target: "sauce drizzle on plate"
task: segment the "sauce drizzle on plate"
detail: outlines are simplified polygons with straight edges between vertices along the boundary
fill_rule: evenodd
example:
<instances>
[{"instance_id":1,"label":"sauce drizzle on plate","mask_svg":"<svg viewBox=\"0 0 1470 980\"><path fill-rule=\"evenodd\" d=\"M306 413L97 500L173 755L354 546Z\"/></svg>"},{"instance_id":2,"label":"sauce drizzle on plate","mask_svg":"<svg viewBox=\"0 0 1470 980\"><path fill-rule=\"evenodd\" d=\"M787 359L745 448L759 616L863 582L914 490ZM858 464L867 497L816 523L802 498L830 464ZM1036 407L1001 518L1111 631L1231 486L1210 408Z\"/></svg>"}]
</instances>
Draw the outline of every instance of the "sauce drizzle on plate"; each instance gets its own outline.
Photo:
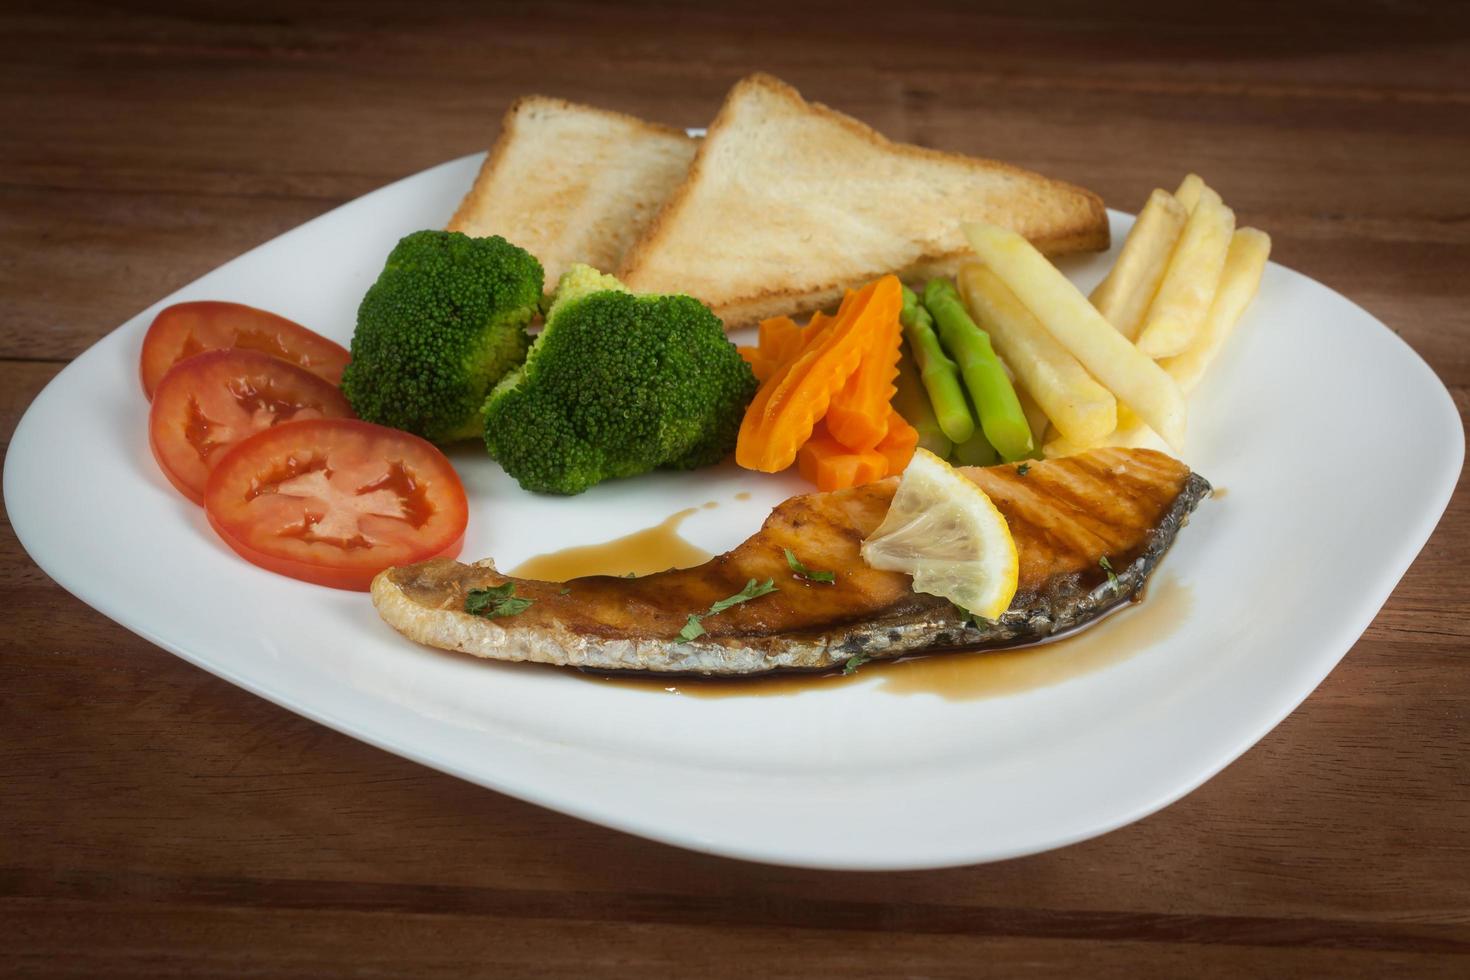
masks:
<instances>
[{"instance_id":1,"label":"sauce drizzle on plate","mask_svg":"<svg viewBox=\"0 0 1470 980\"><path fill-rule=\"evenodd\" d=\"M556 582L563 582L584 576L601 575L623 576L630 573L640 576L677 568L697 566L713 557L710 553L689 543L677 533L683 521L698 511L700 507L689 507L672 515L659 524L607 542L564 549L531 557L509 572L516 577Z\"/></svg>"}]
</instances>

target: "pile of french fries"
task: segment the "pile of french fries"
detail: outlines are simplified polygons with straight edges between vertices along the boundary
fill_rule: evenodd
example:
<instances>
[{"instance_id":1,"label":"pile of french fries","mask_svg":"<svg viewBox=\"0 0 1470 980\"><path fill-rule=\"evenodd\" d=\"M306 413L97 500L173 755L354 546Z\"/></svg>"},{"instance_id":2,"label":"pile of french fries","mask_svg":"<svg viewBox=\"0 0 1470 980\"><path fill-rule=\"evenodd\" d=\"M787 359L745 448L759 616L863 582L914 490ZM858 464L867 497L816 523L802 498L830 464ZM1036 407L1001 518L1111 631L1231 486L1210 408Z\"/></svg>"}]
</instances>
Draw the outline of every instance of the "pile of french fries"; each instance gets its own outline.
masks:
<instances>
[{"instance_id":1,"label":"pile of french fries","mask_svg":"<svg viewBox=\"0 0 1470 980\"><path fill-rule=\"evenodd\" d=\"M1176 452L1183 452L1187 417L1186 400L1256 294L1270 250L1270 237L1255 228L1236 228L1234 213L1202 179L1191 173L1173 194L1155 189L1132 228L1111 271L1088 298L1022 236L994 225L968 224L964 229L978 260L963 267L956 282L968 308L1014 376L1024 404L1046 417L1045 438L1032 422L1046 457L1062 456L1101 446L1130 447L1151 445L1157 437Z\"/></svg>"}]
</instances>

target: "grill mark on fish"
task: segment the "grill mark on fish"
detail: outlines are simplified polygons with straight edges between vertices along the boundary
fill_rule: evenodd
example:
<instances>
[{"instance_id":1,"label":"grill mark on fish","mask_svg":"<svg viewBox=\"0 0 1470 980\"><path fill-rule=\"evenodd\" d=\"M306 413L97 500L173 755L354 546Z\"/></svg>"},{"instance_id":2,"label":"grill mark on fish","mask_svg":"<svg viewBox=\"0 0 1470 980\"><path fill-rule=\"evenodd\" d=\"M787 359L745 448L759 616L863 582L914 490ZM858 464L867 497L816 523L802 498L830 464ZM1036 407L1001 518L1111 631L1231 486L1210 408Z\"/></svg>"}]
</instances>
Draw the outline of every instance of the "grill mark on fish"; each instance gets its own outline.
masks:
<instances>
[{"instance_id":1,"label":"grill mark on fish","mask_svg":"<svg viewBox=\"0 0 1470 980\"><path fill-rule=\"evenodd\" d=\"M1136 596L1210 484L1168 456L1146 450L1105 449L1064 459L1034 462L1022 477L1013 465L959 470L989 494L1012 528L1020 561L1018 594L999 621L973 623L946 600L913 592L908 575L871 569L860 558L860 543L881 523L898 481L891 479L848 490L794 497L774 508L759 532L734 549L699 566L632 579L595 575L560 584L507 578L489 560L472 565L441 559L384 571L373 583L373 601L386 621L409 637L426 644L495 659L536 661L603 671L632 670L731 676L778 670L827 670L861 652L877 660L922 651L1010 646L1081 626ZM466 592L510 582L533 606L513 617L489 620L462 612ZM742 590L749 579L773 579L780 590L702 620L706 634L687 644L675 640L688 615ZM837 573L831 586L795 578L785 560L785 547L809 567ZM1108 556L1118 578L1114 584L1098 562Z\"/></svg>"},{"instance_id":2,"label":"grill mark on fish","mask_svg":"<svg viewBox=\"0 0 1470 980\"><path fill-rule=\"evenodd\" d=\"M1025 524L1019 528L1012 524L1013 537L1019 532L1044 536L1047 548L1033 547L1027 548L1027 555L1032 558L1065 556L1094 552L1110 544L1107 540L1070 498L1039 482L1027 486L1001 482L989 485L983 481L981 485L1011 523L1013 518Z\"/></svg>"},{"instance_id":3,"label":"grill mark on fish","mask_svg":"<svg viewBox=\"0 0 1470 980\"><path fill-rule=\"evenodd\" d=\"M1132 500L1146 499L1155 506L1163 500L1161 481L1167 480L1169 472L1135 457L1110 464L1105 458L1078 457L1077 469L1093 478L1102 486L1123 484L1128 493L1114 495L1110 499L1116 505L1127 506Z\"/></svg>"},{"instance_id":4,"label":"grill mark on fish","mask_svg":"<svg viewBox=\"0 0 1470 980\"><path fill-rule=\"evenodd\" d=\"M1043 471L1043 484L1051 496L1066 500L1084 522L1092 520L1087 502L1105 495L1115 495L1111 506L1127 512L1130 523L1146 520L1149 509L1157 506L1153 497L1140 494L1127 478L1111 476L1092 467L1079 465L1073 471ZM1125 492L1118 493L1121 483Z\"/></svg>"}]
</instances>

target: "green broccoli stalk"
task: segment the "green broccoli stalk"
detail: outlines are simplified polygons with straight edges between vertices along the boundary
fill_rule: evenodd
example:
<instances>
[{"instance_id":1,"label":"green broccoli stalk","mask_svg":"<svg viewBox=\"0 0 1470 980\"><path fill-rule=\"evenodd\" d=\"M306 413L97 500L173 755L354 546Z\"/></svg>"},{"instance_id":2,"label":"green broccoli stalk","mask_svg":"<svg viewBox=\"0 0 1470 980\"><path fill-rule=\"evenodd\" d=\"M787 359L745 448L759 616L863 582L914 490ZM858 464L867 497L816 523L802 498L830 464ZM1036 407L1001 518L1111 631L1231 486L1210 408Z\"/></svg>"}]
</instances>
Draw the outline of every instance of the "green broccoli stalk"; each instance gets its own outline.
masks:
<instances>
[{"instance_id":1,"label":"green broccoli stalk","mask_svg":"<svg viewBox=\"0 0 1470 980\"><path fill-rule=\"evenodd\" d=\"M523 366L507 375L492 392L486 406L485 438L489 451L525 490L575 495L604 480L637 475L658 468L689 469L717 463L733 449L744 411L758 386L749 368L725 336L720 320L692 296L635 296L614 278L584 266L574 266L562 277L546 317L545 327L535 341Z\"/></svg>"},{"instance_id":2,"label":"green broccoli stalk","mask_svg":"<svg viewBox=\"0 0 1470 980\"><path fill-rule=\"evenodd\" d=\"M422 230L404 237L391 252L380 276L361 301L351 348L352 359L342 377L342 391L361 419L413 432L439 444L474 437L483 430L483 405L494 384L523 361L530 342L525 327L538 310L544 273L534 256L499 237L474 238L458 233Z\"/></svg>"}]
</instances>

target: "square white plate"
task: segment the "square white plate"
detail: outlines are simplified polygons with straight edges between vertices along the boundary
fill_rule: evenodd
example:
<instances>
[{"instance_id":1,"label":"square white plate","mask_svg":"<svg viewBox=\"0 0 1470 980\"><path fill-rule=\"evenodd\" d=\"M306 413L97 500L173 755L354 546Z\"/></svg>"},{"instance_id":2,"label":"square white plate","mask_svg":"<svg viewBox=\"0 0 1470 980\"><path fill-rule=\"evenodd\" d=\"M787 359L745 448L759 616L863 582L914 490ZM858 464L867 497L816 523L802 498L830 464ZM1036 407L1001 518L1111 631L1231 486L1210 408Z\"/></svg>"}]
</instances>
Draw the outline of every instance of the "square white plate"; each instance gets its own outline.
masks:
<instances>
[{"instance_id":1,"label":"square white plate","mask_svg":"<svg viewBox=\"0 0 1470 980\"><path fill-rule=\"evenodd\" d=\"M185 299L231 299L274 310L347 344L359 300L401 234L444 224L480 164L476 155L441 165L352 202L228 263L126 322L62 371L28 409L12 440L4 468L4 500L17 535L37 563L68 591L141 636L250 691L366 742L505 793L632 833L707 852L784 864L841 869L905 869L967 864L1035 852L1099 834L1144 816L1189 792L1262 737L1313 690L1365 629L1422 546L1447 503L1463 462L1463 431L1449 394L1418 356L1381 323L1331 290L1277 265L1268 268L1260 295L1193 400L1187 462L1229 493L1204 502L1159 572L1189 594L1189 614L1165 635L1101 669L977 701L899 692L883 669L838 686L814 681L798 693L706 700L541 668L478 661L419 648L382 625L366 597L277 577L243 562L214 537L201 511L170 488L149 454L136 359L143 334L158 308ZM618 481L572 499L525 495L485 457L470 449L453 454L473 503L464 559L494 556L505 569L536 553L618 537L710 500L682 529L692 543L718 553L752 533L772 505L802 485L727 468ZM1085 288L1100 277L1112 254L1070 262L1066 270ZM1132 645L1138 632L1106 621L1095 632ZM1113 214L1114 241L1121 242L1131 219Z\"/></svg>"}]
</instances>

